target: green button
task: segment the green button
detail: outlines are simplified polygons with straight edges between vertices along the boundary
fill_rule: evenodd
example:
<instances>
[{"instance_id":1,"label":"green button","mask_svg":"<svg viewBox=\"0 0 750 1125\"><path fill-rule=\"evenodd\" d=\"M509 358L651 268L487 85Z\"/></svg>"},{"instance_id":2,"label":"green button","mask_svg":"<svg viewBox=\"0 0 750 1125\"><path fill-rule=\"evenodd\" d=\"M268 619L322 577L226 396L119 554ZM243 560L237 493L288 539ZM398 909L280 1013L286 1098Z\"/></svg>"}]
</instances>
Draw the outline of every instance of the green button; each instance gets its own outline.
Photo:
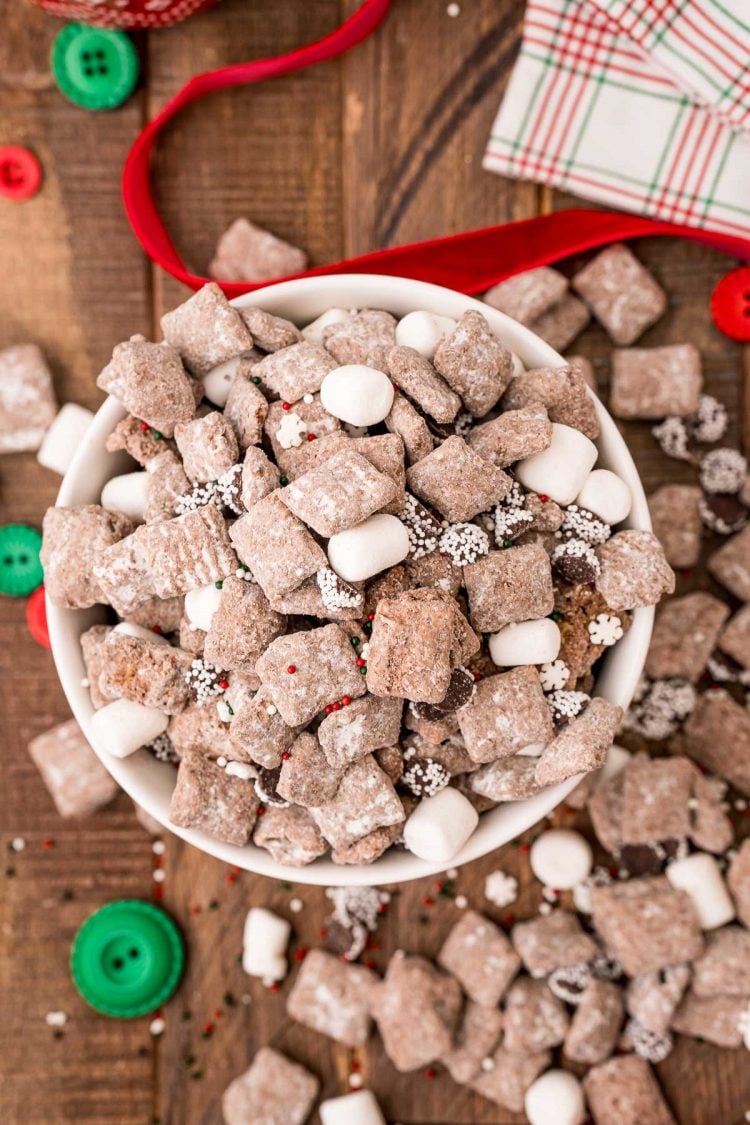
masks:
<instances>
[{"instance_id":1,"label":"green button","mask_svg":"<svg viewBox=\"0 0 750 1125\"><path fill-rule=\"evenodd\" d=\"M35 528L22 524L10 524L0 527L0 593L17 597L27 596L43 583L43 571L39 556L42 543L42 536Z\"/></svg>"},{"instance_id":2,"label":"green button","mask_svg":"<svg viewBox=\"0 0 750 1125\"><path fill-rule=\"evenodd\" d=\"M174 992L181 978L185 959L183 939L176 925L164 911L149 903L138 900L118 900L96 911L83 923L74 940L71 955L71 971L74 983L84 1000L99 1012L117 1018L133 1018L147 1014L162 1005Z\"/></svg>"},{"instance_id":3,"label":"green button","mask_svg":"<svg viewBox=\"0 0 750 1125\"><path fill-rule=\"evenodd\" d=\"M139 70L138 56L131 40L124 32L117 30L106 30L79 23L70 23L61 30L54 41L52 51L52 69L55 80L62 93L77 105L92 110L103 110L116 108L130 96L137 82Z\"/></svg>"}]
</instances>

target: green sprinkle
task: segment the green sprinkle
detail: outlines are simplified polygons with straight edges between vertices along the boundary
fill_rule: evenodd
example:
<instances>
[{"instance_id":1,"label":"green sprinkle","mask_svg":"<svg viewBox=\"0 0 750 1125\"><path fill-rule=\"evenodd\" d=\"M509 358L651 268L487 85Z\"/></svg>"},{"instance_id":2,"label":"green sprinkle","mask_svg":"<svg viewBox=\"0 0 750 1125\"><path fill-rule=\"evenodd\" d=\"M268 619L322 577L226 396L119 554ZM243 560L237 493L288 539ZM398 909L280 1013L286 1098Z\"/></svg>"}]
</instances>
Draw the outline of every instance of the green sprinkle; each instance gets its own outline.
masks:
<instances>
[{"instance_id":1,"label":"green sprinkle","mask_svg":"<svg viewBox=\"0 0 750 1125\"><path fill-rule=\"evenodd\" d=\"M363 624L363 632L368 635L372 632L372 625L369 621Z\"/></svg>"},{"instance_id":2,"label":"green sprinkle","mask_svg":"<svg viewBox=\"0 0 750 1125\"><path fill-rule=\"evenodd\" d=\"M259 385L261 382L261 378L257 376L253 376L255 377L251 377L251 382L256 385Z\"/></svg>"},{"instance_id":3,"label":"green sprinkle","mask_svg":"<svg viewBox=\"0 0 750 1125\"><path fill-rule=\"evenodd\" d=\"M367 668L368 667L364 666L359 669L360 674L363 675L367 675Z\"/></svg>"},{"instance_id":4,"label":"green sprinkle","mask_svg":"<svg viewBox=\"0 0 750 1125\"><path fill-rule=\"evenodd\" d=\"M280 484L285 487L288 483L288 477L283 475L281 476L280 477Z\"/></svg>"},{"instance_id":5,"label":"green sprinkle","mask_svg":"<svg viewBox=\"0 0 750 1125\"><path fill-rule=\"evenodd\" d=\"M563 619L563 615L561 613L554 611L550 616L552 621L557 622L561 621Z\"/></svg>"},{"instance_id":6,"label":"green sprinkle","mask_svg":"<svg viewBox=\"0 0 750 1125\"><path fill-rule=\"evenodd\" d=\"M350 639L352 646L356 647L360 644L360 640L361 639L356 636L351 636Z\"/></svg>"},{"instance_id":7,"label":"green sprinkle","mask_svg":"<svg viewBox=\"0 0 750 1125\"><path fill-rule=\"evenodd\" d=\"M236 1001L232 993L226 992L223 997L223 1002L226 1007L233 1007L236 1005Z\"/></svg>"},{"instance_id":8,"label":"green sprinkle","mask_svg":"<svg viewBox=\"0 0 750 1125\"><path fill-rule=\"evenodd\" d=\"M228 701L225 701L226 708L230 715L234 716L235 713Z\"/></svg>"},{"instance_id":9,"label":"green sprinkle","mask_svg":"<svg viewBox=\"0 0 750 1125\"><path fill-rule=\"evenodd\" d=\"M69 901L73 900L74 896L74 891L70 888L65 888L62 892L61 897L62 901Z\"/></svg>"},{"instance_id":10,"label":"green sprinkle","mask_svg":"<svg viewBox=\"0 0 750 1125\"><path fill-rule=\"evenodd\" d=\"M505 538L502 542L502 547L505 549L510 548L512 545L512 540L506 539Z\"/></svg>"},{"instance_id":11,"label":"green sprinkle","mask_svg":"<svg viewBox=\"0 0 750 1125\"><path fill-rule=\"evenodd\" d=\"M196 1059L193 1054L188 1054L184 1056L183 1062L185 1066L189 1068L195 1065Z\"/></svg>"},{"instance_id":12,"label":"green sprinkle","mask_svg":"<svg viewBox=\"0 0 750 1125\"><path fill-rule=\"evenodd\" d=\"M211 899L207 907L212 911L218 909L220 903L215 899Z\"/></svg>"},{"instance_id":13,"label":"green sprinkle","mask_svg":"<svg viewBox=\"0 0 750 1125\"><path fill-rule=\"evenodd\" d=\"M219 590L223 589L223 580L217 580L215 583L215 588Z\"/></svg>"},{"instance_id":14,"label":"green sprinkle","mask_svg":"<svg viewBox=\"0 0 750 1125\"><path fill-rule=\"evenodd\" d=\"M281 881L279 884L280 888L285 891L292 891L292 883L285 881Z\"/></svg>"},{"instance_id":15,"label":"green sprinkle","mask_svg":"<svg viewBox=\"0 0 750 1125\"><path fill-rule=\"evenodd\" d=\"M153 434L155 440L160 441L163 439L163 435L161 431L155 430Z\"/></svg>"}]
</instances>

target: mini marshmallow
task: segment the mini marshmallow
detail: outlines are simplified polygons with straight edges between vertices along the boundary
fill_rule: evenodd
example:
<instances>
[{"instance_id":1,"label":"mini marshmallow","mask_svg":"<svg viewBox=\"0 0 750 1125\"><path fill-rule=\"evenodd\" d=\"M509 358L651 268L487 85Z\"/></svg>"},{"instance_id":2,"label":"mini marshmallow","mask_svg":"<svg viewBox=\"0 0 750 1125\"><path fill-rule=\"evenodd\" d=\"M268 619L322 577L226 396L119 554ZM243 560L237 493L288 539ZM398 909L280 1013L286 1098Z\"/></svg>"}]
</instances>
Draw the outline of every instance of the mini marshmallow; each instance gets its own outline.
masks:
<instances>
[{"instance_id":1,"label":"mini marshmallow","mask_svg":"<svg viewBox=\"0 0 750 1125\"><path fill-rule=\"evenodd\" d=\"M320 397L323 407L336 418L355 426L371 426L383 421L391 410L395 393L390 379L382 371L360 364L352 364L338 367L326 375L320 388Z\"/></svg>"},{"instance_id":2,"label":"mini marshmallow","mask_svg":"<svg viewBox=\"0 0 750 1125\"><path fill-rule=\"evenodd\" d=\"M553 422L551 443L547 448L518 462L515 469L516 478L527 488L541 495L546 495L559 504L565 506L573 502L580 491L597 459L598 451L593 442L575 428Z\"/></svg>"},{"instance_id":3,"label":"mini marshmallow","mask_svg":"<svg viewBox=\"0 0 750 1125\"><path fill-rule=\"evenodd\" d=\"M530 1125L581 1125L586 1119L585 1101L582 1086L578 1080L572 1073L558 1069L552 1069L540 1076L526 1091L524 1106Z\"/></svg>"},{"instance_id":4,"label":"mini marshmallow","mask_svg":"<svg viewBox=\"0 0 750 1125\"><path fill-rule=\"evenodd\" d=\"M214 584L189 591L185 596L185 612L191 626L206 632L210 627L213 616L220 604L222 593Z\"/></svg>"},{"instance_id":5,"label":"mini marshmallow","mask_svg":"<svg viewBox=\"0 0 750 1125\"><path fill-rule=\"evenodd\" d=\"M38 462L45 467L61 475L66 473L94 416L90 410L73 403L65 403L47 430L37 455Z\"/></svg>"},{"instance_id":6,"label":"mini marshmallow","mask_svg":"<svg viewBox=\"0 0 750 1125\"><path fill-rule=\"evenodd\" d=\"M535 743L531 743L517 751L516 756L527 757L540 757L546 747L547 743L539 742Z\"/></svg>"},{"instance_id":7,"label":"mini marshmallow","mask_svg":"<svg viewBox=\"0 0 750 1125\"><path fill-rule=\"evenodd\" d=\"M167 638L133 622L123 621L114 627L113 632L135 637L148 643L163 645L169 645Z\"/></svg>"},{"instance_id":8,"label":"mini marshmallow","mask_svg":"<svg viewBox=\"0 0 750 1125\"><path fill-rule=\"evenodd\" d=\"M547 887L562 890L571 889L586 879L591 872L593 864L592 851L587 841L577 832L566 829L552 829L544 832L534 841L530 853L530 863L533 874Z\"/></svg>"},{"instance_id":9,"label":"mini marshmallow","mask_svg":"<svg viewBox=\"0 0 750 1125\"><path fill-rule=\"evenodd\" d=\"M418 310L409 313L400 320L396 328L396 343L401 346L411 347L427 359L431 360L442 337L447 333L453 331L457 323L454 319L435 314L422 310Z\"/></svg>"},{"instance_id":10,"label":"mini marshmallow","mask_svg":"<svg viewBox=\"0 0 750 1125\"><path fill-rule=\"evenodd\" d=\"M509 349L512 361L512 377L514 378L521 374L525 373L526 367L518 354L510 349Z\"/></svg>"},{"instance_id":11,"label":"mini marshmallow","mask_svg":"<svg viewBox=\"0 0 750 1125\"><path fill-rule=\"evenodd\" d=\"M403 561L408 554L410 547L408 532L404 524L395 516L385 513L377 513L360 524L332 536L328 542L327 554L331 566L342 579L349 582L362 581Z\"/></svg>"},{"instance_id":12,"label":"mini marshmallow","mask_svg":"<svg viewBox=\"0 0 750 1125\"><path fill-rule=\"evenodd\" d=\"M385 1120L374 1096L370 1090L363 1089L346 1095L326 1100L319 1107L321 1125L385 1125Z\"/></svg>"},{"instance_id":13,"label":"mini marshmallow","mask_svg":"<svg viewBox=\"0 0 750 1125\"><path fill-rule=\"evenodd\" d=\"M249 910L245 921L243 937L243 969L248 974L273 983L284 978L287 972L286 952L291 932L290 923L267 909L259 907L254 907Z\"/></svg>"},{"instance_id":14,"label":"mini marshmallow","mask_svg":"<svg viewBox=\"0 0 750 1125\"><path fill-rule=\"evenodd\" d=\"M123 759L143 746L151 742L167 729L169 717L160 711L125 699L119 699L103 707L92 716L91 724L97 743L112 756Z\"/></svg>"},{"instance_id":15,"label":"mini marshmallow","mask_svg":"<svg viewBox=\"0 0 750 1125\"><path fill-rule=\"evenodd\" d=\"M475 830L478 822L478 814L466 797L455 788L447 787L436 794L421 801L406 822L404 829L404 842L409 851L420 858L432 861L445 862L454 858Z\"/></svg>"},{"instance_id":16,"label":"mini marshmallow","mask_svg":"<svg viewBox=\"0 0 750 1125\"><path fill-rule=\"evenodd\" d=\"M489 650L492 661L499 667L509 667L523 665L540 665L556 660L561 647L561 635L558 625L548 617L535 620L509 624L489 638Z\"/></svg>"},{"instance_id":17,"label":"mini marshmallow","mask_svg":"<svg viewBox=\"0 0 750 1125\"><path fill-rule=\"evenodd\" d=\"M324 329L333 324L345 322L351 314L351 312L342 308L334 307L327 310L306 326L303 330L303 336L309 342L323 346L323 335Z\"/></svg>"},{"instance_id":18,"label":"mini marshmallow","mask_svg":"<svg viewBox=\"0 0 750 1125\"><path fill-rule=\"evenodd\" d=\"M613 526L625 520L629 514L632 506L632 496L630 488L624 480L612 471L604 469L595 469L589 474L575 501L577 505L593 513L606 523Z\"/></svg>"},{"instance_id":19,"label":"mini marshmallow","mask_svg":"<svg viewBox=\"0 0 750 1125\"><path fill-rule=\"evenodd\" d=\"M221 409L225 408L231 386L237 376L244 358L240 355L225 361L207 372L201 379L203 385L205 397L212 403Z\"/></svg>"},{"instance_id":20,"label":"mini marshmallow","mask_svg":"<svg viewBox=\"0 0 750 1125\"><path fill-rule=\"evenodd\" d=\"M735 913L734 907L715 857L707 853L698 852L681 859L677 860L668 865L665 873L671 884L676 888L686 891L692 900L699 918L701 929L712 930L724 925L733 920Z\"/></svg>"},{"instance_id":21,"label":"mini marshmallow","mask_svg":"<svg viewBox=\"0 0 750 1125\"><path fill-rule=\"evenodd\" d=\"M143 470L112 477L103 487L100 500L101 506L110 511L122 512L138 522L143 522L145 509L148 502L150 479L149 474Z\"/></svg>"}]
</instances>

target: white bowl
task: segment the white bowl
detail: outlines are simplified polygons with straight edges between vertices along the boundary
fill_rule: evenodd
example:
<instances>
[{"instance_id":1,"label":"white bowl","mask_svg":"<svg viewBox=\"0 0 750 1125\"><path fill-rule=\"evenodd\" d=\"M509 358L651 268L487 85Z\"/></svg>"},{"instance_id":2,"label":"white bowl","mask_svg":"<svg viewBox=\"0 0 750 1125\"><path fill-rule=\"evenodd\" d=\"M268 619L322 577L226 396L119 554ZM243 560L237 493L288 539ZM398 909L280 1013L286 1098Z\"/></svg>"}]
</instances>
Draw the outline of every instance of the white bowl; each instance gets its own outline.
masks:
<instances>
[{"instance_id":1,"label":"white bowl","mask_svg":"<svg viewBox=\"0 0 750 1125\"><path fill-rule=\"evenodd\" d=\"M93 712L88 690L82 684L85 672L78 638L88 627L104 618L101 606L77 612L58 608L46 602L53 656L71 709L95 751L121 787L167 829L202 850L230 864L274 878L321 885L377 885L414 879L442 871L446 864L428 862L400 849L392 849L371 865L339 866L324 857L305 867L292 868L276 863L268 852L251 844L241 847L225 844L197 830L171 825L167 815L175 776L174 767L158 762L144 750L118 761L97 745L91 723ZM517 352L527 368L562 365L563 359L533 332L481 302L445 288L401 278L373 275L336 275L309 278L273 285L233 301L238 307L258 306L304 325L332 306L384 308L399 316L418 308L457 319L469 308L481 311L504 344ZM61 485L57 505L98 503L103 484L129 464L129 458L105 451L105 440L126 411L112 396L99 409ZM527 801L504 804L484 814L474 834L450 865L460 866L506 844L548 814L578 783L575 777ZM604 659L595 692L625 709L630 704L645 661L655 613L651 607L636 609L631 629ZM645 495L628 448L605 408L595 400L601 426L599 466L614 470L630 485L634 503L626 526L642 529L652 528Z\"/></svg>"}]
</instances>

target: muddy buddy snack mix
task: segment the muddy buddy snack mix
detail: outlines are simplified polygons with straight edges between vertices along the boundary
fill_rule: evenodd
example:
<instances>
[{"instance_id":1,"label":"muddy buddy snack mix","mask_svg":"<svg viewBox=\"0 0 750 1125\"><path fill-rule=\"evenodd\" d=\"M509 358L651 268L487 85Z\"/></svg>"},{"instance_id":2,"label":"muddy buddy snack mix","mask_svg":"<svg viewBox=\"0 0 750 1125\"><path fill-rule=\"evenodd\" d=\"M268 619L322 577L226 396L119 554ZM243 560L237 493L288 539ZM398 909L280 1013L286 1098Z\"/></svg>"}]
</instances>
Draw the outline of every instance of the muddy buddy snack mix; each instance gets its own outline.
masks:
<instances>
[{"instance_id":1,"label":"muddy buddy snack mix","mask_svg":"<svg viewBox=\"0 0 750 1125\"><path fill-rule=\"evenodd\" d=\"M621 529L633 503L628 485L610 470L596 469L599 422L595 401L576 365L526 370L480 310L470 309L457 321L417 309L400 319L381 309L331 309L304 326L250 305L234 306L210 283L162 319L163 344L136 336L117 346L98 380L128 411L109 439L108 449L130 453L141 469L108 482L99 503L47 512L43 556L49 598L65 608L111 607L111 625L89 629L82 641L98 728L112 754L150 753L177 766L171 821L237 844L254 843L288 866L307 864L326 853L339 864L372 863L391 846L450 861L474 832L482 810L537 793L571 776L601 768L617 728L620 710L591 695L599 657L626 633L636 608L653 604L672 587L672 573L653 535ZM478 1006L495 1005L511 982L521 958L491 921L467 914L440 957ZM213 268L225 279L299 269L297 251L241 220L223 236ZM487 299L528 321L563 318L566 300L580 306L561 274L547 269L500 285ZM405 963L405 978L423 981L414 1013L432 1012L431 1059L451 1054L458 1010L446 1021L442 976L429 981L418 963ZM641 305L613 311L600 299L602 263L583 296L602 320L623 314L630 339L645 326ZM708 789L699 808L702 838L716 842L724 829ZM509 1064L489 1096L518 1102L523 1077ZM624 249L606 269L604 279L633 279ZM412 1066L397 1029L387 1032L394 1053ZM680 653L664 619L664 652ZM740 652L736 629L725 639L728 651ZM365 1022L341 1036L360 1042ZM700 661L724 623L718 616ZM393 1028L384 999L377 1019ZM332 984L326 966L314 991ZM382 996L403 988L391 977Z\"/></svg>"}]
</instances>

